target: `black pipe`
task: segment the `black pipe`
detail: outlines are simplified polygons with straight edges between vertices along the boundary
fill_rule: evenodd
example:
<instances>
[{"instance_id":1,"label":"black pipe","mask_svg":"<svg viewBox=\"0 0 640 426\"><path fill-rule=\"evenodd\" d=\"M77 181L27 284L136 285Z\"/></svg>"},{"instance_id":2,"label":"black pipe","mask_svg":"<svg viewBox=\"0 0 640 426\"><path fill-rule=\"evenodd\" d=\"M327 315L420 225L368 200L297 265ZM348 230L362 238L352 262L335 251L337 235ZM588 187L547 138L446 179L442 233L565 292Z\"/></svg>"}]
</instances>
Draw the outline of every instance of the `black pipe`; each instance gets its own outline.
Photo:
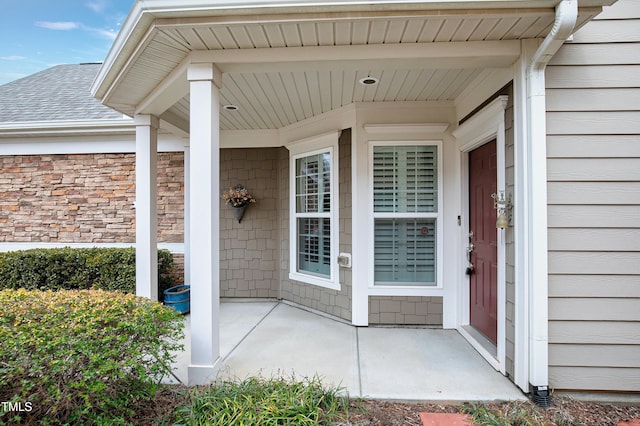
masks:
<instances>
[{"instance_id":1,"label":"black pipe","mask_svg":"<svg viewBox=\"0 0 640 426\"><path fill-rule=\"evenodd\" d=\"M551 406L551 396L549 391L546 386L533 386L532 388L531 397L532 401L538 406L543 408L547 408Z\"/></svg>"}]
</instances>

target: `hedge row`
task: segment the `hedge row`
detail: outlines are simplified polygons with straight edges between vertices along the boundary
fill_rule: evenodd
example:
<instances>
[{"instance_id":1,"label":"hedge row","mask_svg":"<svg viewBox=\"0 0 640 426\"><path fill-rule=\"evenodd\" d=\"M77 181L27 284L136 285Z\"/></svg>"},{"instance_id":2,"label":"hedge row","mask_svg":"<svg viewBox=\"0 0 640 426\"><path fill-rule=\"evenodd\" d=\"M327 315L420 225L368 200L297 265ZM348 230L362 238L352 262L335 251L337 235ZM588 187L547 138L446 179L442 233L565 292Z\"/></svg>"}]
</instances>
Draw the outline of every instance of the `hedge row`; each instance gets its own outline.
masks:
<instances>
[{"instance_id":1,"label":"hedge row","mask_svg":"<svg viewBox=\"0 0 640 426\"><path fill-rule=\"evenodd\" d=\"M135 279L135 248L92 248L86 249L62 248L60 249L37 249L0 253L0 289L37 289L42 290L87 289L117 290L126 293L135 293L136 286ZM164 291L173 285L173 279L169 272L174 265L172 254L166 250L158 250L158 294L161 299Z\"/></svg>"},{"instance_id":2,"label":"hedge row","mask_svg":"<svg viewBox=\"0 0 640 426\"><path fill-rule=\"evenodd\" d=\"M44 291L19 289L0 291L0 401L7 402L0 407L0 424L87 425L112 425L136 423L135 419L137 407L151 400L162 378L170 374L174 354L182 350L183 317L172 309L145 298L129 294L99 290L74 290ZM10 408L9 403L13 404L23 409Z\"/></svg>"}]
</instances>

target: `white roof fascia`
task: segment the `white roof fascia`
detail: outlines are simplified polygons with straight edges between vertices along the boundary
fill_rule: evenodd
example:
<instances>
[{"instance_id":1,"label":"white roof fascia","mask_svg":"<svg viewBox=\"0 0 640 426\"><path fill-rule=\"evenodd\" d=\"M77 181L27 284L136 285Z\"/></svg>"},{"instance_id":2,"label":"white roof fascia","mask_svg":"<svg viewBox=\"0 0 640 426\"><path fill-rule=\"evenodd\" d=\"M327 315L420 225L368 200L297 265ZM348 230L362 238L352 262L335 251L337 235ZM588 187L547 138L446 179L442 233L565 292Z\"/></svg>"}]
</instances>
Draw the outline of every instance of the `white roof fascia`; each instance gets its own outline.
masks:
<instances>
[{"instance_id":1,"label":"white roof fascia","mask_svg":"<svg viewBox=\"0 0 640 426\"><path fill-rule=\"evenodd\" d=\"M14 122L0 124L0 138L20 136L43 136L83 134L92 134L96 135L101 134L121 134L125 133L129 134L135 132L135 126L132 119L121 119L117 120L70 120L48 121Z\"/></svg>"},{"instance_id":2,"label":"white roof fascia","mask_svg":"<svg viewBox=\"0 0 640 426\"><path fill-rule=\"evenodd\" d=\"M250 14L263 14L265 9L274 9L283 10L290 9L294 12L301 13L300 8L312 9L318 7L325 11L329 8L353 8L358 9L364 6L367 10L374 6L387 6L392 5L393 9L411 9L417 6L422 10L433 9L489 9L512 8L546 8L556 6L561 0L354 0L254 0L250 1L218 0L188 0L177 2L173 0L139 0L136 6L157 16L165 13L215 11L226 10L235 13L241 10ZM589 0L584 2L601 4L607 0Z\"/></svg>"},{"instance_id":3,"label":"white roof fascia","mask_svg":"<svg viewBox=\"0 0 640 426\"><path fill-rule=\"evenodd\" d=\"M143 8L144 0L138 0L134 4L123 24L107 55L103 64L95 78L91 88L91 95L101 100L111 83L115 79L112 75L107 83L106 80L117 60L125 61L135 49L139 39L145 35L149 27L155 18L145 13L145 9Z\"/></svg>"},{"instance_id":4,"label":"white roof fascia","mask_svg":"<svg viewBox=\"0 0 640 426\"><path fill-rule=\"evenodd\" d=\"M156 15L161 15L165 12L173 13L182 12L219 11L225 10L236 15L239 10L247 11L251 14L263 14L265 9L275 9L300 13L311 10L315 7L325 11L329 8L359 10L375 8L381 6L385 9L400 10L404 9L408 10L418 8L422 10L451 9L488 9L543 8L556 7L562 0L274 0L255 0L251 1L243 0L239 1L231 0L187 0L183 1L169 0L139 0L136 5L140 5L142 9L152 12ZM610 5L618 0L579 0L579 7L589 7ZM300 8L307 8L302 12Z\"/></svg>"}]
</instances>

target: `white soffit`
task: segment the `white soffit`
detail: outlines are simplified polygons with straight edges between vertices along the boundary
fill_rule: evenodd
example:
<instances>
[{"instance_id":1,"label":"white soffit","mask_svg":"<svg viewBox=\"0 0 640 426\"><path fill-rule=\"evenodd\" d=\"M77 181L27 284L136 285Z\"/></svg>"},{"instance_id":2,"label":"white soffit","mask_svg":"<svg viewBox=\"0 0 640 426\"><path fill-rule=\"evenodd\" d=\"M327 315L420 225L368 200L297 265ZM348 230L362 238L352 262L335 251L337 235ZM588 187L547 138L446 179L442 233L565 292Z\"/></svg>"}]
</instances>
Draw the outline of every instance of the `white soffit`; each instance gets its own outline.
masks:
<instances>
[{"instance_id":1,"label":"white soffit","mask_svg":"<svg viewBox=\"0 0 640 426\"><path fill-rule=\"evenodd\" d=\"M181 5L185 10L168 12L160 6L168 8L176 2L155 0L144 3L157 8L152 18L140 19L140 26L148 22L146 31L129 22L130 38L125 40L121 33L92 89L108 105L126 114L145 113L157 114L178 127L187 131L189 112L188 84L174 82L183 75L175 69L184 68L186 62L213 61L224 71L220 103L238 105L238 111L221 111L221 130L277 129L355 102L426 101L454 101L485 68L509 66L519 54L517 39L545 37L554 20L554 1L430 2L403 2L403 6L385 2L383 7L350 4L352 11L341 11L339 6L348 2L316 2L333 5L323 12L313 9L292 8L287 14L272 8L260 15L249 14L250 9L224 10L226 2L191 1ZM379 85L364 87L357 80L368 76L379 78ZM599 9L583 9L580 19L584 22L597 14ZM494 4L494 9L477 9L481 5ZM122 58L128 44L130 52L126 61ZM166 88L167 97L157 90L158 86ZM454 9L436 9L445 5ZM264 7L272 2L261 1ZM132 40L138 37L135 48Z\"/></svg>"}]
</instances>

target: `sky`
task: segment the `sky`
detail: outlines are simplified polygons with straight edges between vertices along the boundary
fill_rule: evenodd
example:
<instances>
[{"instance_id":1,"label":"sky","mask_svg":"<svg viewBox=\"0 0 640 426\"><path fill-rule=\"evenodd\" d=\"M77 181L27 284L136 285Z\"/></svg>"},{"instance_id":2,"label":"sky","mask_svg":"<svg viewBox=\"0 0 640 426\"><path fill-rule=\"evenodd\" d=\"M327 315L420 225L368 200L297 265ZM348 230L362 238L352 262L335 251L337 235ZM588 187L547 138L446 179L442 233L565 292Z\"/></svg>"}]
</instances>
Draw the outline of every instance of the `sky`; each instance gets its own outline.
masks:
<instances>
[{"instance_id":1,"label":"sky","mask_svg":"<svg viewBox=\"0 0 640 426\"><path fill-rule=\"evenodd\" d=\"M35 73L59 64L75 64L91 62L103 62L121 26L133 5L134 0L0 0L0 85Z\"/></svg>"}]
</instances>

